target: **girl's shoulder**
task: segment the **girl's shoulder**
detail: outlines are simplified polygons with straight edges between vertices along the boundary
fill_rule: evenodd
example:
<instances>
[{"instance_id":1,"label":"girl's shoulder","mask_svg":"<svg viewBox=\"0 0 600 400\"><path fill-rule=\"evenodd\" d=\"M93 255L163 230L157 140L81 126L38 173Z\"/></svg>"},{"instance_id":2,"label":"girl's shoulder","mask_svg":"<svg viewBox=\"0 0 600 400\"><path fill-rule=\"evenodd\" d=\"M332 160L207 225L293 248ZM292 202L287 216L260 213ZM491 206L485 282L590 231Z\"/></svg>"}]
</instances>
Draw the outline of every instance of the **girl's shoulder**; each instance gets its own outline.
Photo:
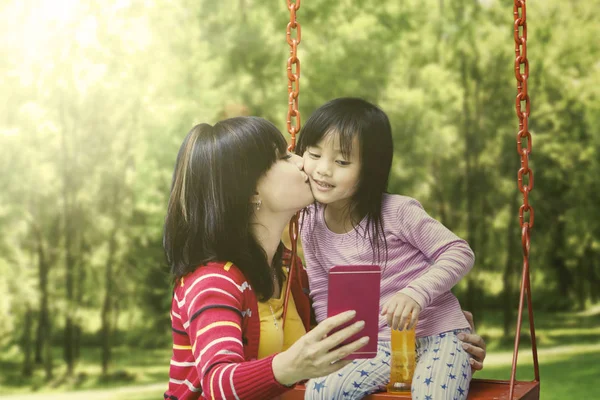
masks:
<instances>
[{"instance_id":1,"label":"girl's shoulder","mask_svg":"<svg viewBox=\"0 0 600 400\"><path fill-rule=\"evenodd\" d=\"M416 207L423 208L420 202L412 197L396 194L384 193L382 200L382 215L397 216L404 211Z\"/></svg>"},{"instance_id":2,"label":"girl's shoulder","mask_svg":"<svg viewBox=\"0 0 600 400\"><path fill-rule=\"evenodd\" d=\"M323 205L317 202L314 202L303 209L302 208L300 215L300 219L313 219L317 217L323 210Z\"/></svg>"},{"instance_id":3,"label":"girl's shoulder","mask_svg":"<svg viewBox=\"0 0 600 400\"><path fill-rule=\"evenodd\" d=\"M315 202L301 210L299 218L299 228L301 234L305 234L309 231L311 231L315 228L318 223L322 221L323 207L320 203Z\"/></svg>"}]
</instances>

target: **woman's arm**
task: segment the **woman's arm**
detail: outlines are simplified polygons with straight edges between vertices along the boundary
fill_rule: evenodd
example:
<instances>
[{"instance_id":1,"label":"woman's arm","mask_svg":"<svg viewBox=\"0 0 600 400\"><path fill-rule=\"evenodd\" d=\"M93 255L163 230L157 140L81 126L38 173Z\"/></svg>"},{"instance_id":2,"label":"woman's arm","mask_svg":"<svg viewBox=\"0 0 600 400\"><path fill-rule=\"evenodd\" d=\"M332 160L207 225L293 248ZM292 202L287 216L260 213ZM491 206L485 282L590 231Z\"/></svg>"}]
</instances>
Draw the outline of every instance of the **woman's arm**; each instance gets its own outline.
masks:
<instances>
[{"instance_id":1,"label":"woman's arm","mask_svg":"<svg viewBox=\"0 0 600 400\"><path fill-rule=\"evenodd\" d=\"M197 371L205 397L209 399L233 399L238 398L258 400L277 396L289 389L275 381L272 365L273 356L253 361L245 361L243 344L244 338L248 333L242 331L242 316L249 311L243 309L243 298L245 290L250 290L247 282L236 278L235 274L229 273L218 267L202 267L200 272L190 276L179 299L182 320L191 343Z\"/></svg>"},{"instance_id":2,"label":"woman's arm","mask_svg":"<svg viewBox=\"0 0 600 400\"><path fill-rule=\"evenodd\" d=\"M245 361L243 347L243 339L248 333L243 331L242 318L250 310L245 310L242 301L244 291L249 290L248 282L235 279L235 274L227 274L220 268L203 267L202 274L194 274L193 280L186 285L184 295L179 300L184 327L191 340L193 353L204 396L212 400L228 399L261 400L275 397L290 389L288 385L292 385L298 381L326 375L336 371L351 362L352 360L338 361L368 343L368 337L364 337L349 344L338 348L339 344L362 330L364 325L361 320L329 336L331 330L349 321L356 315L351 311L329 318L302 337L287 350L259 360Z\"/></svg>"},{"instance_id":3,"label":"woman's arm","mask_svg":"<svg viewBox=\"0 0 600 400\"><path fill-rule=\"evenodd\" d=\"M486 356L486 344L482 337L475 333L474 321L472 313L462 310L471 328L472 334L459 333L458 338L464 342L462 348L474 357L470 360L471 367L473 371L483 370L483 363Z\"/></svg>"}]
</instances>

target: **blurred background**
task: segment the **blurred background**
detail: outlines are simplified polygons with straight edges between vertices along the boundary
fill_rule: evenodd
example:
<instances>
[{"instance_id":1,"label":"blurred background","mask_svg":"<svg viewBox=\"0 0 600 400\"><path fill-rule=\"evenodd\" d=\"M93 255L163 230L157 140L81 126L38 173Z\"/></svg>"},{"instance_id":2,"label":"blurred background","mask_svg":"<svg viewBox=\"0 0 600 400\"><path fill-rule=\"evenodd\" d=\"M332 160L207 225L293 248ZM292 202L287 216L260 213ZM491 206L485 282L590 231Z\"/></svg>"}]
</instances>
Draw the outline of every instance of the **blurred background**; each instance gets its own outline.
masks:
<instances>
[{"instance_id":1,"label":"blurred background","mask_svg":"<svg viewBox=\"0 0 600 400\"><path fill-rule=\"evenodd\" d=\"M285 130L287 94L285 27L290 19L285 0L145 0L63 1L3 0L0 6L0 226L0 396L28 399L103 398L160 399L168 381L171 334L169 316L171 285L160 244L172 170L179 145L192 125L238 115L261 115ZM337 96L361 96L380 105L391 116L396 154L389 191L419 198L428 212L469 242L478 257L475 268L455 290L464 308L474 313L477 329L488 342L488 356L479 377L509 379L522 259L518 210L522 200L517 188L517 170L513 20L513 0L304 0L297 16L302 26L300 106L304 121L316 107ZM535 210L531 252L532 286L540 357L543 399L600 398L600 390L592 380L600 375L600 63L600 0L529 0L528 4L532 153L535 186L529 199ZM528 323L524 323L518 378L533 378Z\"/></svg>"}]
</instances>

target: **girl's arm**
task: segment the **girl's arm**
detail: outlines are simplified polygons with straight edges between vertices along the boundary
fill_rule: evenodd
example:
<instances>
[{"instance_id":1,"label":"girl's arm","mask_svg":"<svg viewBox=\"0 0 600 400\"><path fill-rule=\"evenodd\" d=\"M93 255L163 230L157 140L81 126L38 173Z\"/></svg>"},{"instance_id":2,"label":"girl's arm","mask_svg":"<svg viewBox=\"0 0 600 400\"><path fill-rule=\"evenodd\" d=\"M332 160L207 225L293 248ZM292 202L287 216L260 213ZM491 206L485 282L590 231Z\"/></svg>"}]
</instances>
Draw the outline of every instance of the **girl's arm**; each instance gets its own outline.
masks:
<instances>
[{"instance_id":1,"label":"girl's arm","mask_svg":"<svg viewBox=\"0 0 600 400\"><path fill-rule=\"evenodd\" d=\"M210 399L233 399L238 398L258 400L277 396L289 389L275 381L272 365L273 356L253 361L245 361L243 345L242 316L248 311L243 309L242 295L248 289L248 283L218 267L203 267L200 274L194 274L187 279L194 279L185 285L185 291L179 298L182 321L190 340L197 370L205 398Z\"/></svg>"},{"instance_id":2,"label":"girl's arm","mask_svg":"<svg viewBox=\"0 0 600 400\"><path fill-rule=\"evenodd\" d=\"M417 248L430 260L431 264L425 273L413 281L405 288L400 291L415 300L423 310L438 296L450 290L474 265L474 254L466 241L462 240L438 221L428 215L417 200L410 199L399 209L398 222L400 237Z\"/></svg>"},{"instance_id":3,"label":"girl's arm","mask_svg":"<svg viewBox=\"0 0 600 400\"><path fill-rule=\"evenodd\" d=\"M306 270L308 277L310 292L310 296L317 323L321 322L327 318L327 300L328 278L328 273L318 260L316 253L315 246L308 232L309 227L303 227L301 234L302 246L305 260Z\"/></svg>"}]
</instances>

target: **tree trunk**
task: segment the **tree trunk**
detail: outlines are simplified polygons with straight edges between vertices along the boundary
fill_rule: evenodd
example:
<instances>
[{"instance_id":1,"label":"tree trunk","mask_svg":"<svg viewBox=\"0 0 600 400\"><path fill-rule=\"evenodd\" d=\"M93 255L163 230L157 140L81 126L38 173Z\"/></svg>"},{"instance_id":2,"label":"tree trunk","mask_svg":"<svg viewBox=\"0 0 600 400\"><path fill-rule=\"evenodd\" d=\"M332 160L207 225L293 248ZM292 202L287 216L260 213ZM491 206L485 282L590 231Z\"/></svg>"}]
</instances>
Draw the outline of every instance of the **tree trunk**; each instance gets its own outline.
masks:
<instances>
[{"instance_id":1,"label":"tree trunk","mask_svg":"<svg viewBox=\"0 0 600 400\"><path fill-rule=\"evenodd\" d=\"M83 244L83 239L80 238L80 246L77 264L76 273L77 277L76 282L75 304L82 308L83 305L83 298L85 278L86 277L84 265L84 256L85 250ZM81 320L80 316L78 316L75 323L74 330L73 351L75 360L80 360L80 352L82 331Z\"/></svg>"},{"instance_id":2,"label":"tree trunk","mask_svg":"<svg viewBox=\"0 0 600 400\"><path fill-rule=\"evenodd\" d=\"M475 232L476 228L474 215L475 195L475 190L473 180L473 158L473 141L471 133L471 125L472 121L468 102L470 90L469 89L467 62L465 59L465 54L461 54L461 78L463 89L463 124L465 171L466 209L467 221L467 235L466 239L474 252L476 248L475 237ZM477 311L482 300L478 297L477 280L473 269L467 276L467 296L465 307L475 315L479 314Z\"/></svg>"},{"instance_id":3,"label":"tree trunk","mask_svg":"<svg viewBox=\"0 0 600 400\"><path fill-rule=\"evenodd\" d=\"M40 310L38 313L38 322L36 332L36 336L34 354L34 363L37 365L43 365L43 346L44 326L43 313L40 307ZM40 306L41 306L43 302L41 299L42 296L40 296Z\"/></svg>"},{"instance_id":4,"label":"tree trunk","mask_svg":"<svg viewBox=\"0 0 600 400\"><path fill-rule=\"evenodd\" d=\"M63 356L67 366L67 375L72 376L74 369L74 356L73 351L74 329L73 314L74 310L74 256L72 251L73 233L73 228L71 212L72 203L71 200L71 187L69 174L65 169L65 183L63 195L63 213L65 232L65 239L64 243L65 255L65 274L66 296L66 308L64 337L63 348Z\"/></svg>"},{"instance_id":5,"label":"tree trunk","mask_svg":"<svg viewBox=\"0 0 600 400\"><path fill-rule=\"evenodd\" d=\"M588 280L590 288L590 299L594 304L600 300L600 294L598 290L600 286L600 281L599 277L600 271L600 262L599 255L595 254L592 250L588 248L589 252L590 253L586 253L586 261L588 268Z\"/></svg>"},{"instance_id":6,"label":"tree trunk","mask_svg":"<svg viewBox=\"0 0 600 400\"><path fill-rule=\"evenodd\" d=\"M511 195L512 199L510 207L510 213L509 224L507 230L507 254L503 276L503 332L505 337L509 337L513 323L514 308L513 304L513 295L514 291L513 284L515 280L514 273L515 269L513 266L519 264L520 257L517 256L517 246L519 234L517 227L517 221L519 209L518 198L516 195Z\"/></svg>"},{"instance_id":7,"label":"tree trunk","mask_svg":"<svg viewBox=\"0 0 600 400\"><path fill-rule=\"evenodd\" d=\"M74 300L74 257L73 253L74 231L73 216L74 196L75 190L72 173L73 167L73 157L70 155L68 143L73 137L73 135L67 140L68 131L72 133L73 128L68 126L65 114L65 108L61 101L60 109L61 113L62 129L61 128L62 176L63 184L62 191L64 238L65 262L65 277L66 301L65 324L63 342L63 357L67 365L67 376L72 376L74 370L73 337L74 326L73 322Z\"/></svg>"},{"instance_id":8,"label":"tree trunk","mask_svg":"<svg viewBox=\"0 0 600 400\"><path fill-rule=\"evenodd\" d=\"M563 253L566 247L565 244L565 236L564 232L565 228L565 223L561 217L557 216L554 227L553 236L550 259L551 261L551 266L553 266L556 273L558 295L562 297L563 303L561 304L567 304L569 293L572 283L573 277L566 265L566 261Z\"/></svg>"},{"instance_id":9,"label":"tree trunk","mask_svg":"<svg viewBox=\"0 0 600 400\"><path fill-rule=\"evenodd\" d=\"M591 243L589 241L586 246L580 262L580 267L578 274L581 278L583 286L580 302L580 308L584 309L588 299L594 303L594 295L598 292L598 285L595 278L594 269L595 263L594 254Z\"/></svg>"},{"instance_id":10,"label":"tree trunk","mask_svg":"<svg viewBox=\"0 0 600 400\"><path fill-rule=\"evenodd\" d=\"M40 257L38 262L39 268L39 277L40 299L36 337L35 350L35 355L34 360L36 364L41 365L43 364L44 360L43 350L45 341L50 339L47 337L48 317L49 319L48 310L48 272L46 262ZM40 248L39 252L42 253L43 249Z\"/></svg>"},{"instance_id":11,"label":"tree trunk","mask_svg":"<svg viewBox=\"0 0 600 400\"><path fill-rule=\"evenodd\" d=\"M65 284L66 282L66 296L67 304L65 325L64 338L64 359L67 364L67 375L71 376L74 370L74 359L73 348L74 332L73 309L74 305L73 298L73 289L74 285L73 278L73 256L70 248L71 246L71 234L67 233L65 239L66 265ZM70 226L66 230L70 231ZM69 217L65 217L65 219L69 219Z\"/></svg>"},{"instance_id":12,"label":"tree trunk","mask_svg":"<svg viewBox=\"0 0 600 400\"><path fill-rule=\"evenodd\" d=\"M34 317L33 316L33 311L29 302L27 302L25 315L24 320L24 328L22 340L22 348L24 356L22 375L27 378L32 376L33 370L32 350L31 335L32 326Z\"/></svg>"},{"instance_id":13,"label":"tree trunk","mask_svg":"<svg viewBox=\"0 0 600 400\"><path fill-rule=\"evenodd\" d=\"M444 194L442 188L442 180L439 175L440 173L440 164L438 160L434 159L432 164L433 174L434 178L437 183L433 187L434 194L437 200L438 212L440 218L440 222L445 226L450 229L452 229L450 222L448 218L445 199L444 198Z\"/></svg>"},{"instance_id":14,"label":"tree trunk","mask_svg":"<svg viewBox=\"0 0 600 400\"><path fill-rule=\"evenodd\" d=\"M443 64L443 55L442 53L445 45L444 30L445 26L444 5L444 0L439 0L439 17L437 31L437 38L436 49L437 61L439 64Z\"/></svg>"},{"instance_id":15,"label":"tree trunk","mask_svg":"<svg viewBox=\"0 0 600 400\"><path fill-rule=\"evenodd\" d=\"M117 259L116 254L118 247L117 237L122 227L122 214L121 209L124 196L125 179L125 175L129 158L130 143L133 139L133 134L127 134L120 160L125 160L124 165L120 168L115 169L120 173L115 175L115 179L109 189L112 195L110 212L112 217L113 225L109 238L108 247L108 255L105 270L105 290L101 315L102 369L102 373L104 376L108 375L112 354L112 337L113 331L111 327L111 316L113 316L115 289L114 267ZM133 113L133 125L136 126L139 107Z\"/></svg>"},{"instance_id":16,"label":"tree trunk","mask_svg":"<svg viewBox=\"0 0 600 400\"><path fill-rule=\"evenodd\" d=\"M118 331L118 326L120 311L121 310L119 301L120 299L120 293L119 289L117 285L114 285L113 294L113 315L112 328L111 333L112 337L115 337Z\"/></svg>"},{"instance_id":17,"label":"tree trunk","mask_svg":"<svg viewBox=\"0 0 600 400\"><path fill-rule=\"evenodd\" d=\"M51 368L52 362L46 358L52 356L51 352L45 352L45 347L50 345L51 339L49 335L50 326L48 280L50 265L45 249L41 230L39 226L33 227L36 235L38 256L38 276L39 282L40 298L37 330L36 334L35 353L34 362L39 365L50 365ZM52 375L51 369L48 375Z\"/></svg>"},{"instance_id":18,"label":"tree trunk","mask_svg":"<svg viewBox=\"0 0 600 400\"><path fill-rule=\"evenodd\" d=\"M105 270L105 291L103 305L101 315L101 319L102 325L101 329L102 335L102 374L106 376L107 375L111 358L111 319L113 288L113 267L116 249L117 221L115 217L115 227L112 232L109 241L109 252ZM116 203L114 207L118 207Z\"/></svg>"},{"instance_id":19,"label":"tree trunk","mask_svg":"<svg viewBox=\"0 0 600 400\"><path fill-rule=\"evenodd\" d=\"M45 334L47 338L44 343L43 349L44 359L44 363L45 377L46 381L51 381L53 378L53 359L52 354L51 331L51 325L48 318L48 325L47 323Z\"/></svg>"},{"instance_id":20,"label":"tree trunk","mask_svg":"<svg viewBox=\"0 0 600 400\"><path fill-rule=\"evenodd\" d=\"M577 309L581 311L585 309L586 301L588 297L587 288L588 288L587 281L585 276L586 264L587 261L585 256L587 251L587 248L583 255L579 259L577 265L577 269L574 275L575 276L577 304L576 305Z\"/></svg>"},{"instance_id":21,"label":"tree trunk","mask_svg":"<svg viewBox=\"0 0 600 400\"><path fill-rule=\"evenodd\" d=\"M117 183L113 183L112 208L112 215L114 223L109 239L108 254L105 270L105 289L103 305L101 315L101 319L102 325L101 329L102 335L102 374L107 376L111 359L111 340L112 334L111 323L111 319L113 307L114 287L114 276L113 268L115 263L117 247L117 235L121 224L120 211L121 202L120 195L120 187Z\"/></svg>"},{"instance_id":22,"label":"tree trunk","mask_svg":"<svg viewBox=\"0 0 600 400\"><path fill-rule=\"evenodd\" d=\"M80 359L80 349L82 332L82 328L81 324L77 321L74 325L73 330L73 346L72 344L73 354L74 360L77 361Z\"/></svg>"}]
</instances>

